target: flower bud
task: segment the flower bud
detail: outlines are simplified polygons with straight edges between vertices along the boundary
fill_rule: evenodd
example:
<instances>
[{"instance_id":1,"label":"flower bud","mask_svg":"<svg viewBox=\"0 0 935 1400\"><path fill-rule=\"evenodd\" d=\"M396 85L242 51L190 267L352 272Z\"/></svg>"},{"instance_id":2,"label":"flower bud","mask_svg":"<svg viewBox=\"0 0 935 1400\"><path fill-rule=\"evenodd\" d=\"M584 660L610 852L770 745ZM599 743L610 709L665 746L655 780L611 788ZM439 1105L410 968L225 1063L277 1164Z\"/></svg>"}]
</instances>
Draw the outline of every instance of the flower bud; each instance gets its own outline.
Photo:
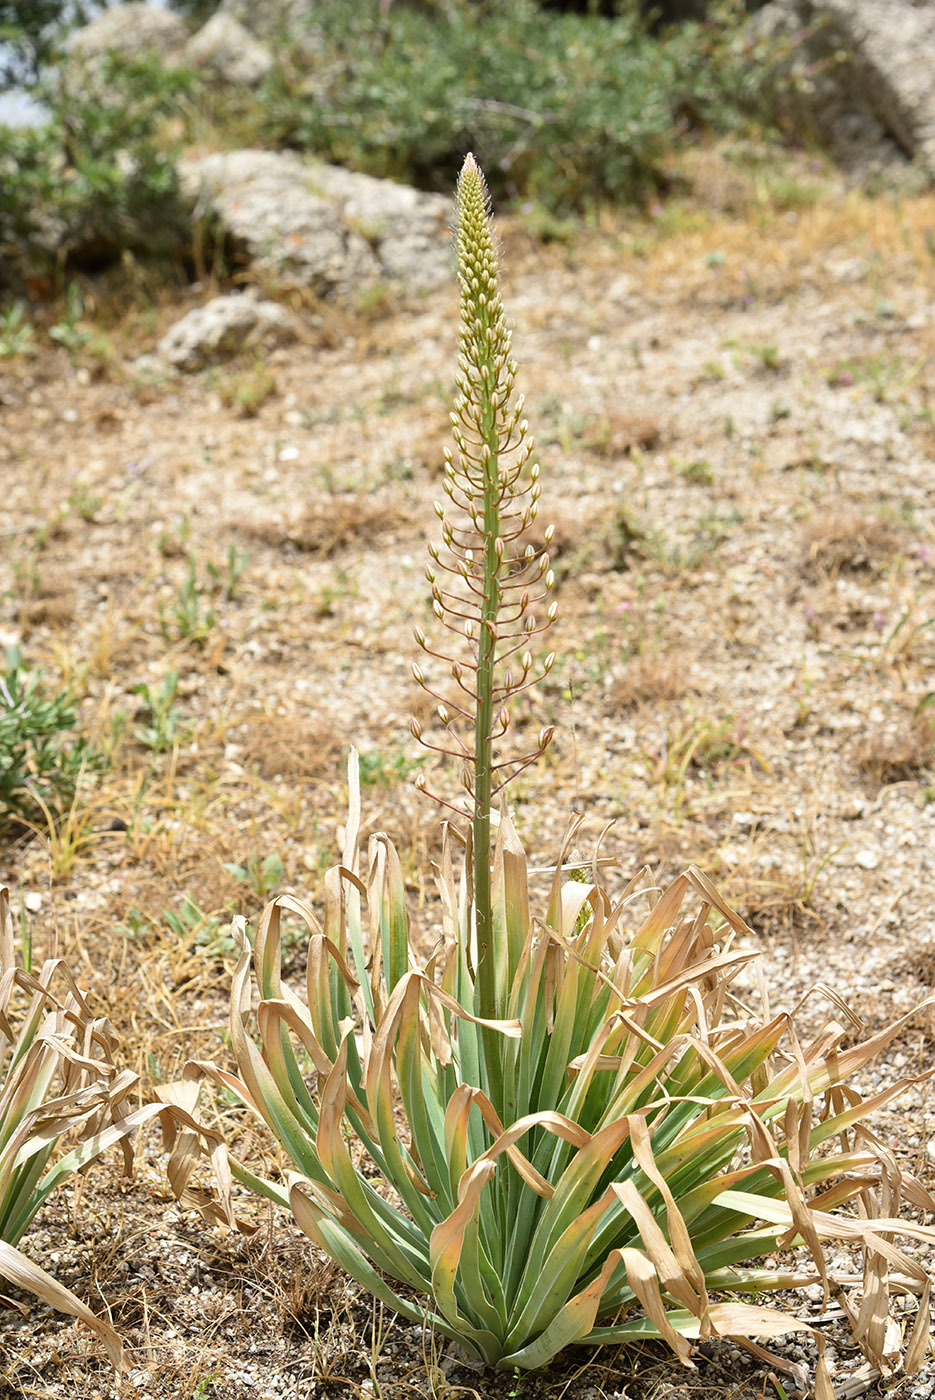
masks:
<instances>
[{"instance_id":1,"label":"flower bud","mask_svg":"<svg viewBox=\"0 0 935 1400\"><path fill-rule=\"evenodd\" d=\"M420 686L425 684L425 676L422 668L415 663L411 663L411 672L414 679Z\"/></svg>"},{"instance_id":2,"label":"flower bud","mask_svg":"<svg viewBox=\"0 0 935 1400\"><path fill-rule=\"evenodd\" d=\"M424 649L426 645L426 640L424 632L420 628L416 627L414 630L414 637L419 647Z\"/></svg>"},{"instance_id":3,"label":"flower bud","mask_svg":"<svg viewBox=\"0 0 935 1400\"><path fill-rule=\"evenodd\" d=\"M417 740L421 740L422 732L421 726L415 717L410 717L409 724L410 731L413 737Z\"/></svg>"},{"instance_id":4,"label":"flower bud","mask_svg":"<svg viewBox=\"0 0 935 1400\"><path fill-rule=\"evenodd\" d=\"M557 615L558 607L557 602L553 601L549 606L547 613L547 619L549 623L553 623Z\"/></svg>"},{"instance_id":5,"label":"flower bud","mask_svg":"<svg viewBox=\"0 0 935 1400\"><path fill-rule=\"evenodd\" d=\"M554 726L549 725L540 729L538 739L538 746L540 750L544 750L548 746L552 739L554 734Z\"/></svg>"},{"instance_id":6,"label":"flower bud","mask_svg":"<svg viewBox=\"0 0 935 1400\"><path fill-rule=\"evenodd\" d=\"M439 718L444 725L449 725L451 718L450 713L445 705L441 704L437 706L437 713Z\"/></svg>"},{"instance_id":7,"label":"flower bud","mask_svg":"<svg viewBox=\"0 0 935 1400\"><path fill-rule=\"evenodd\" d=\"M413 783L418 791L423 792L426 790L426 780L424 774L418 773Z\"/></svg>"}]
</instances>

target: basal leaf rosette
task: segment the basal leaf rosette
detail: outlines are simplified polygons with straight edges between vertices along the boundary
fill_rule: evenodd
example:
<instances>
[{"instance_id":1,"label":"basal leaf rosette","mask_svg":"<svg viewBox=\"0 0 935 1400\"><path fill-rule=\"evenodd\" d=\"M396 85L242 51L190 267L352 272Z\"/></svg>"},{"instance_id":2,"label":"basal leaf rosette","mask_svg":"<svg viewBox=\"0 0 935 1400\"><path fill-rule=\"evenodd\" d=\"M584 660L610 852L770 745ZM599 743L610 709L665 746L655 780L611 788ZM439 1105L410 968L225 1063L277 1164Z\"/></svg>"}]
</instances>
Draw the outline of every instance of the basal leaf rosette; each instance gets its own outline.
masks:
<instances>
[{"instance_id":1,"label":"basal leaf rosette","mask_svg":"<svg viewBox=\"0 0 935 1400\"><path fill-rule=\"evenodd\" d=\"M914 1214L935 1209L935 1201L874 1136L865 1121L914 1081L902 1079L864 1100L849 1082L902 1030L908 1016L866 1040L848 1044L855 1026L832 1019L813 1039L799 1038L792 1013L762 1017L733 984L757 954L737 940L747 929L700 872L689 868L660 896L645 871L614 897L599 881L563 880L560 859L544 917L530 913L525 856L507 813L501 817L492 875L498 999L508 1014L489 1023L471 1014L474 975L464 954L469 885L446 842L438 876L444 928L432 959L420 966L411 947L400 862L386 835L371 835L361 873L356 759L351 757L351 805L343 862L326 876L323 914L289 895L266 906L252 949L241 926L231 1025L237 1075L205 1063L188 1066L184 1083L191 1114L202 1079L224 1087L273 1133L296 1170L285 1183L261 1179L236 1158L212 1209L233 1218L232 1180L290 1209L303 1231L367 1290L405 1317L427 1323L492 1366L539 1368L569 1344L660 1338L688 1365L697 1338L765 1339L809 1325L762 1302L765 1293L820 1282L845 1310L861 1348L880 1371L896 1366L887 1300L892 1289L920 1299L903 1364L918 1366L927 1343L928 1274L896 1238L932 1244L935 1232ZM305 987L292 991L280 976L282 914L303 918L310 933ZM505 1110L499 1114L484 1087L484 1030L501 1040ZM863 1252L862 1274L833 1275L822 1249L832 1239ZM807 1258L793 1268L766 1269L762 1256L802 1246ZM190 1150L173 1180L184 1193L198 1153Z\"/></svg>"}]
</instances>

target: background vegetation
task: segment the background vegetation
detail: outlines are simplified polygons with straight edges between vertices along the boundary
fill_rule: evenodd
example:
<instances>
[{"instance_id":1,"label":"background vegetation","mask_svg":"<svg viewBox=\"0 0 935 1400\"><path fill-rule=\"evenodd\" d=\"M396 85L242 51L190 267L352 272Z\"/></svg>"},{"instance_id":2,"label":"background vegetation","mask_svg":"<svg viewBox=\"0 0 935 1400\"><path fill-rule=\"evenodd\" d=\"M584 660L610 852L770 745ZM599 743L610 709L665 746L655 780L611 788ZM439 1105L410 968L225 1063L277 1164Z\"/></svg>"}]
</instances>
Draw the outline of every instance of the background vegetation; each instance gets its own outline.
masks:
<instances>
[{"instance_id":1,"label":"background vegetation","mask_svg":"<svg viewBox=\"0 0 935 1400\"><path fill-rule=\"evenodd\" d=\"M633 2L613 18L543 9L533 0L435 6L341 2L322 7L312 29L280 36L274 70L255 93L223 91L193 73L146 61L111 61L77 101L64 93L51 63L63 36L62 21L83 16L58 0L37 7L4 0L0 31L11 45L7 72L25 73L50 114L47 124L31 131L0 130L0 246L20 273L60 280L67 267L95 268L127 251L191 264L192 234L179 195L174 162L184 146L201 141L297 149L339 164L436 190L450 190L464 152L472 148L489 172L493 195L500 201L532 201L553 213L586 212L603 204L642 201L666 193L674 180L672 153L704 133L776 131L801 76L788 43L756 39L747 28L742 0L721 0L708 20L652 31Z\"/></svg>"}]
</instances>

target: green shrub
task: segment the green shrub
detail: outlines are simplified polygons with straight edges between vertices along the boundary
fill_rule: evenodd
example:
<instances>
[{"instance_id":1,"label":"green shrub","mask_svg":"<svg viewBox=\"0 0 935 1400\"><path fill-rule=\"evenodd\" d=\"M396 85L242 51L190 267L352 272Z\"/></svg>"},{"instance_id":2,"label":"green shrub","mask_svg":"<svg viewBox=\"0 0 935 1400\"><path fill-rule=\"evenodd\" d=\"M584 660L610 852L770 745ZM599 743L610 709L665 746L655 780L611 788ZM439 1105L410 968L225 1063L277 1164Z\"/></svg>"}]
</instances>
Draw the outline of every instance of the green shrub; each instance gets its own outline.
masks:
<instances>
[{"instance_id":1,"label":"green shrub","mask_svg":"<svg viewBox=\"0 0 935 1400\"><path fill-rule=\"evenodd\" d=\"M873 1366L887 1368L887 1265L921 1301L907 1344L906 1369L918 1368L927 1350L929 1275L894 1237L935 1243L935 1229L898 1216L899 1199L929 1210L935 1201L865 1126L866 1117L916 1080L907 1078L863 1100L851 1081L904 1026L908 1017L855 1045L835 1020L810 1039L797 1035L794 1013L760 1014L754 993L734 986L756 951L734 945L748 931L701 873L691 867L661 894L645 871L613 895L604 887L603 858L563 879L580 817L568 824L545 909L531 908L524 852L499 792L550 743L551 729L513 745L509 704L552 667L533 660L532 647L554 618L548 556L527 539L538 508L539 473L515 380L480 172L469 156L460 180L458 243L462 322L453 433L429 574L438 636L415 635L425 657L414 677L437 702L434 730L411 724L424 746L456 757L462 789L438 865L441 938L426 962L411 938L402 868L388 836L374 833L361 862L358 760L352 753L343 861L325 877L323 919L290 894L268 903L251 946L243 919L233 923L241 954L234 978L230 1025L237 1075L200 1061L162 1091L166 1101L193 1112L203 1079L233 1095L273 1133L294 1169L284 1181L260 1178L240 1161L225 1162L235 1179L292 1212L303 1231L377 1299L413 1322L426 1322L485 1363L508 1369L542 1367L568 1344L662 1339L688 1364L695 1339L769 1337L810 1327L786 1311L743 1298L818 1282L835 1294ZM186 1185L197 1160L196 1136L186 1129L175 1142L169 1170L176 1194L214 1219L232 1214L229 1178L218 1172L219 1199L209 1205ZM309 930L307 976L300 995L281 981L282 912L303 919ZM830 1268L822 1245L839 1239L864 1251L861 1306L852 1303L855 1280ZM763 1267L762 1256L797 1246L804 1254L781 1269ZM831 1381L820 1357L819 1386L830 1396Z\"/></svg>"},{"instance_id":2,"label":"green shrub","mask_svg":"<svg viewBox=\"0 0 935 1400\"><path fill-rule=\"evenodd\" d=\"M446 190L467 148L488 168L495 193L534 199L551 208L580 208L598 200L630 200L660 186L668 153L690 127L732 128L748 118L756 105L780 59L776 47L740 39L743 4L732 0L706 25L687 25L659 37L650 34L632 4L613 19L540 10L532 0L390 9L368 0L362 5L344 3L322 8L320 47L303 64L294 62L266 87L267 135L349 167Z\"/></svg>"},{"instance_id":3,"label":"green shrub","mask_svg":"<svg viewBox=\"0 0 935 1400\"><path fill-rule=\"evenodd\" d=\"M101 754L83 738L70 738L76 722L75 699L66 691L49 692L40 672L25 669L18 649L7 650L5 667L0 673L0 836L19 829L30 822L43 819L43 805L51 811L66 809L72 800L82 770L101 766Z\"/></svg>"},{"instance_id":4,"label":"green shrub","mask_svg":"<svg viewBox=\"0 0 935 1400\"><path fill-rule=\"evenodd\" d=\"M172 143L163 139L163 121L193 89L194 76L185 69L165 69L155 60L129 60L110 57L83 95L72 99L59 90L47 94L51 115L47 125L34 129L0 128L0 248L21 272L59 278L70 263L98 267L128 250L149 255L181 257L192 252L191 218L180 196Z\"/></svg>"}]
</instances>

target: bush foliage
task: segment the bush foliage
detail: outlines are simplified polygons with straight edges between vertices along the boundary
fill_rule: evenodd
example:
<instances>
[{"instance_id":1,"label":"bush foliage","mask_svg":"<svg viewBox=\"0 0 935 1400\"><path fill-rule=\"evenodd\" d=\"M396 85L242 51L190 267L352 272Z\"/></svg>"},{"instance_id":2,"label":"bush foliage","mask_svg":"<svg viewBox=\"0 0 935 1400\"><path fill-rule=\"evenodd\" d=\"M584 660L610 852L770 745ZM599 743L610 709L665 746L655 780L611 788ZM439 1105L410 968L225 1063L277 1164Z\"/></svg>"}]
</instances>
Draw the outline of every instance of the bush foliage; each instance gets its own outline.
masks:
<instances>
[{"instance_id":1,"label":"bush foliage","mask_svg":"<svg viewBox=\"0 0 935 1400\"><path fill-rule=\"evenodd\" d=\"M106 61L92 87L76 99L58 91L47 93L52 119L40 129L13 129L0 126L0 250L17 263L21 272L44 276L61 273L70 262L92 267L104 264L128 250L156 256L178 255L191 248L190 218L180 198L173 143L165 136L164 120L194 86L194 75L183 69L163 69L156 61L111 58Z\"/></svg>"},{"instance_id":2,"label":"bush foliage","mask_svg":"<svg viewBox=\"0 0 935 1400\"><path fill-rule=\"evenodd\" d=\"M773 109L773 88L785 50L752 40L743 24L743 5L733 0L715 7L712 19L652 35L633 4L613 18L541 10L533 0L423 8L336 5L321 12L321 44L271 81L264 96L275 140L313 151L336 163L445 191L467 149L473 150L488 172L496 196L531 198L555 208L581 208L598 200L629 201L661 186L668 153L693 129L730 130L754 117L768 119Z\"/></svg>"},{"instance_id":3,"label":"bush foliage","mask_svg":"<svg viewBox=\"0 0 935 1400\"><path fill-rule=\"evenodd\" d=\"M16 648L8 650L5 667L0 673L0 837L42 817L43 805L50 810L68 808L83 768L99 764L99 754L82 738L70 738L76 719L74 698L66 692L50 693L40 673L26 669Z\"/></svg>"}]
</instances>

